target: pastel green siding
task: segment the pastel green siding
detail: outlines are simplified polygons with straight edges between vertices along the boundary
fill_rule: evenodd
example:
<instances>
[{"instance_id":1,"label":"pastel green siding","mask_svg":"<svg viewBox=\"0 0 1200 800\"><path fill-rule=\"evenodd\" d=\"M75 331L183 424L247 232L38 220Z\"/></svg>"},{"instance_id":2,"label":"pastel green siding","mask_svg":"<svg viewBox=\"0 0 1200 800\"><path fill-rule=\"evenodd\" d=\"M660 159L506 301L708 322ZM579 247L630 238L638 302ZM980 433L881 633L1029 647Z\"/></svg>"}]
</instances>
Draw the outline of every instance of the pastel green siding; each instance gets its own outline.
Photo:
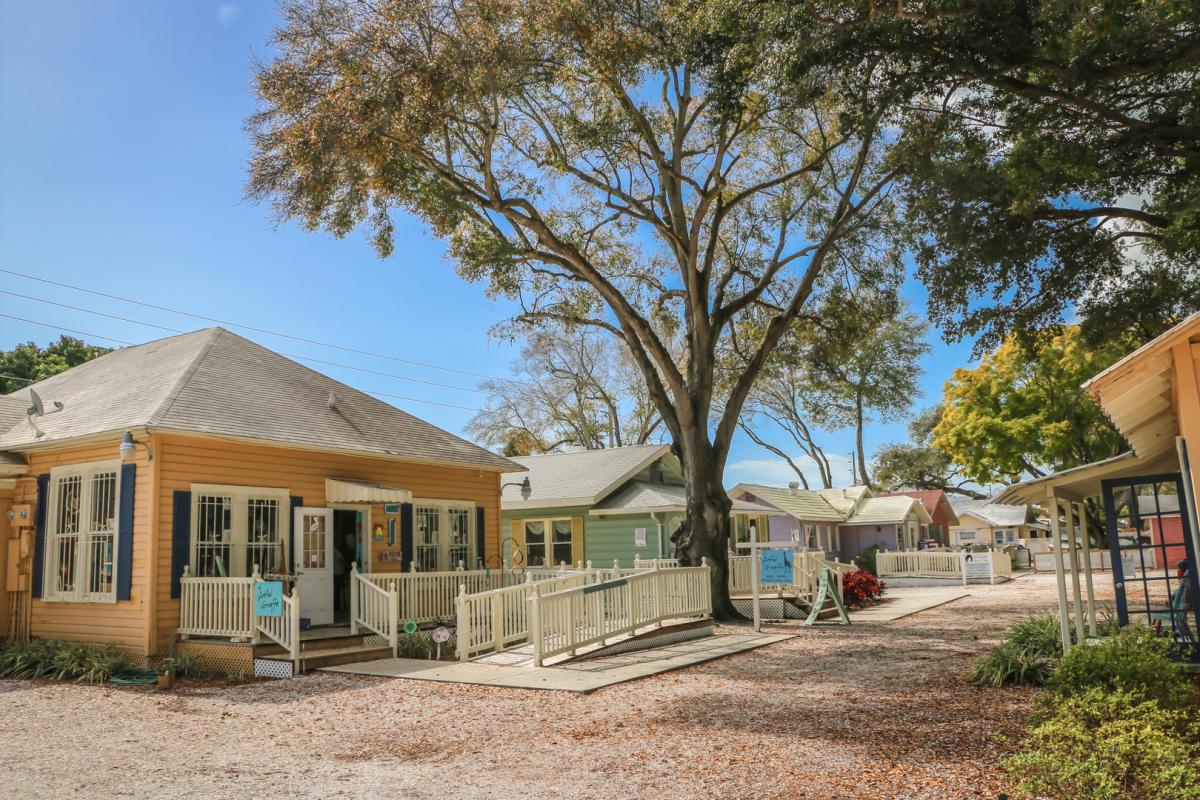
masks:
<instances>
[{"instance_id":1,"label":"pastel green siding","mask_svg":"<svg viewBox=\"0 0 1200 800\"><path fill-rule=\"evenodd\" d=\"M658 543L658 525L650 515L614 515L605 517L589 516L585 522L585 549L588 559L593 562L593 566L611 566L614 559L619 560L621 567L633 567L635 558L655 558L659 556ZM680 516L676 514L659 514L658 518L662 521L663 557L674 557L674 547L668 538L679 524ZM646 528L646 546L635 547L635 532L637 528Z\"/></svg>"}]
</instances>

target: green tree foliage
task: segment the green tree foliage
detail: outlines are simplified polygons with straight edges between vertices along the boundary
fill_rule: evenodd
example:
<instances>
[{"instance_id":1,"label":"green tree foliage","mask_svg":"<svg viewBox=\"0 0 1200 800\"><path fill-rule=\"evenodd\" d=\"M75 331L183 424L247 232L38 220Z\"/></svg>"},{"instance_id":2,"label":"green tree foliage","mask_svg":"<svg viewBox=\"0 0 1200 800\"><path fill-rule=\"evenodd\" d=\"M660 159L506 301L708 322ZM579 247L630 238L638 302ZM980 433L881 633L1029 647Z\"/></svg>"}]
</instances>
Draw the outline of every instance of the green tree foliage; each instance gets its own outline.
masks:
<instances>
[{"instance_id":1,"label":"green tree foliage","mask_svg":"<svg viewBox=\"0 0 1200 800\"><path fill-rule=\"evenodd\" d=\"M43 348L32 342L22 343L10 350L0 352L0 393L6 394L62 372L111 351L107 348L89 345L79 339L65 335Z\"/></svg>"},{"instance_id":2,"label":"green tree foliage","mask_svg":"<svg viewBox=\"0 0 1200 800\"><path fill-rule=\"evenodd\" d=\"M962 468L954 462L950 455L934 444L934 430L942 416L942 405L938 404L919 413L908 425L909 442L886 444L877 451L873 460L873 476L877 486L886 491L913 489L926 490L935 489L962 494L977 499L983 499L987 496L970 486L970 481L964 477Z\"/></svg>"},{"instance_id":3,"label":"green tree foliage","mask_svg":"<svg viewBox=\"0 0 1200 800\"><path fill-rule=\"evenodd\" d=\"M1149 338L1200 305L1200 83L1200 0L1163 2L1036 0L877 2L873 0L773 0L748 13L735 0L711 0L710 56L733 87L766 51L779 74L796 81L818 69L871 71L871 88L846 100L873 121L882 108L901 133L891 157L904 190L907 231L917 258L919 276L929 288L931 320L953 337L977 336L980 349L995 349L1007 333L1043 330L1077 309L1088 341L1099 344L1133 331Z\"/></svg>"},{"instance_id":4,"label":"green tree foliage","mask_svg":"<svg viewBox=\"0 0 1200 800\"><path fill-rule=\"evenodd\" d=\"M896 279L880 272L895 259L858 256L883 251L894 216L888 191L894 175L882 167L887 131L861 115L852 131L838 119L842 98L861 93L874 76L817 70L781 89L765 74L744 73L740 86L716 96L697 41L708 18L696 5L585 0L539 0L500 4L484 0L288 0L273 44L276 55L256 75L261 111L249 122L254 142L249 194L272 202L280 215L342 236L366 223L382 256L393 251L392 212L414 212L447 241L458 273L519 306L518 323L604 330L626 346L684 466L689 509L675 544L685 563L711 560L715 613L732 617L725 579L729 505L722 474L745 399L768 358L795 320L835 287L886 284ZM741 319L756 312L766 319L755 337L737 342L747 357L740 372L717 381L716 365ZM679 346L673 348L659 333L677 323Z\"/></svg>"},{"instance_id":5,"label":"green tree foliage","mask_svg":"<svg viewBox=\"0 0 1200 800\"><path fill-rule=\"evenodd\" d=\"M1085 343L1079 326L1066 326L1059 331L1039 334L1027 347L1011 336L974 369L957 369L945 387L943 412L934 430L933 446L949 455L969 479L977 483L1010 482L1024 475L1037 476L1114 456L1123 450L1126 443L1093 401L1080 388L1081 384L1120 358L1130 348L1113 342L1093 349Z\"/></svg>"}]
</instances>

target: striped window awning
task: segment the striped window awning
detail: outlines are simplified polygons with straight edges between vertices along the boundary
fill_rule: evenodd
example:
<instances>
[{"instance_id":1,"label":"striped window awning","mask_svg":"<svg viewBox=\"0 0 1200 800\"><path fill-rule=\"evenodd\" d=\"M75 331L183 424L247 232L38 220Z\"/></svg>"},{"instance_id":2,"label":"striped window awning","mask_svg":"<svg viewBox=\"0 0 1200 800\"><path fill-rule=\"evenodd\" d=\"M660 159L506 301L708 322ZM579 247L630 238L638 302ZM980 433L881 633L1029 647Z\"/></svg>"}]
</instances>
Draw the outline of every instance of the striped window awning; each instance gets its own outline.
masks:
<instances>
[{"instance_id":1,"label":"striped window awning","mask_svg":"<svg viewBox=\"0 0 1200 800\"><path fill-rule=\"evenodd\" d=\"M410 503L413 495L410 491L389 486L368 480L348 478L326 478L326 503Z\"/></svg>"}]
</instances>

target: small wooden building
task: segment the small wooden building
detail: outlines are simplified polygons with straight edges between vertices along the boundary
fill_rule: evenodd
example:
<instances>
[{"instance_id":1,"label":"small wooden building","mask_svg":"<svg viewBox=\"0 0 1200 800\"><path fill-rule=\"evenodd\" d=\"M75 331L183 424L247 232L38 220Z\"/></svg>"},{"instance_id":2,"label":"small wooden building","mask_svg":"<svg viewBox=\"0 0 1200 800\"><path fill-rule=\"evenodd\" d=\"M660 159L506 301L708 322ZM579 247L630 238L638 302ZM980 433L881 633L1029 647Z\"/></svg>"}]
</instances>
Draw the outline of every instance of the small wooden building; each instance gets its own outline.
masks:
<instances>
[{"instance_id":1,"label":"small wooden building","mask_svg":"<svg viewBox=\"0 0 1200 800\"><path fill-rule=\"evenodd\" d=\"M186 577L247 578L256 567L299 588L302 615L315 625L346 621L351 563L373 572L452 569L499 562L501 473L522 469L514 463L220 327L212 328L115 351L0 399L0 538L4 538L0 634L116 644L135 657L162 655L181 627L181 584Z\"/></svg>"}]
</instances>

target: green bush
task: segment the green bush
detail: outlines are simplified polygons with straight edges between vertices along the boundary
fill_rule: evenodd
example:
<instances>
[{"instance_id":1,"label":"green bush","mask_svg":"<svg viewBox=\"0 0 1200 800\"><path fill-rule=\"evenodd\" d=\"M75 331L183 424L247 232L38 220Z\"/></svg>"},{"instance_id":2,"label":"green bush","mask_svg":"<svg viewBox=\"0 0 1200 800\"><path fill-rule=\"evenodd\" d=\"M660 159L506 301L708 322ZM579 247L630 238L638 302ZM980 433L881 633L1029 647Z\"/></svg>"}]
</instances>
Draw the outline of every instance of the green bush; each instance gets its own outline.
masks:
<instances>
[{"instance_id":1,"label":"green bush","mask_svg":"<svg viewBox=\"0 0 1200 800\"><path fill-rule=\"evenodd\" d=\"M398 641L398 648L399 656L403 658L424 659L430 658L433 651L434 644L429 632L419 631L412 634L401 634Z\"/></svg>"},{"instance_id":2,"label":"green bush","mask_svg":"<svg viewBox=\"0 0 1200 800\"><path fill-rule=\"evenodd\" d=\"M0 677L21 678L52 677L61 680L74 680L90 683L106 682L111 677L127 672L130 666L125 657L110 645L90 646L52 640L33 639L24 643L11 645L0 651Z\"/></svg>"},{"instance_id":3,"label":"green bush","mask_svg":"<svg viewBox=\"0 0 1200 800\"><path fill-rule=\"evenodd\" d=\"M1092 644L1084 644L1070 649L1047 684L1058 696L1069 697L1097 688L1112 691L1127 691L1147 700L1156 700L1164 708L1176 708L1193 703L1196 699L1196 689L1180 664L1171 659L1175 645L1170 639L1158 637L1152 628L1132 624L1114 635Z\"/></svg>"},{"instance_id":4,"label":"green bush","mask_svg":"<svg viewBox=\"0 0 1200 800\"><path fill-rule=\"evenodd\" d=\"M1200 800L1200 752L1195 721L1190 720L1187 711L1168 711L1134 693L1094 688L1073 696L1056 698L1050 714L1032 727L1020 751L1005 759L1004 766L1016 784L1015 796L1056 800Z\"/></svg>"},{"instance_id":5,"label":"green bush","mask_svg":"<svg viewBox=\"0 0 1200 800\"><path fill-rule=\"evenodd\" d=\"M971 674L975 682L981 685L999 686L1010 684L1043 685L1049 678L1062 654L1059 621L1054 615L1027 618L1011 626L1005 640L991 651L974 662Z\"/></svg>"},{"instance_id":6,"label":"green bush","mask_svg":"<svg viewBox=\"0 0 1200 800\"><path fill-rule=\"evenodd\" d=\"M874 545L859 553L854 559L854 563L860 568L877 577L878 576L876 556L880 549L879 545Z\"/></svg>"}]
</instances>

